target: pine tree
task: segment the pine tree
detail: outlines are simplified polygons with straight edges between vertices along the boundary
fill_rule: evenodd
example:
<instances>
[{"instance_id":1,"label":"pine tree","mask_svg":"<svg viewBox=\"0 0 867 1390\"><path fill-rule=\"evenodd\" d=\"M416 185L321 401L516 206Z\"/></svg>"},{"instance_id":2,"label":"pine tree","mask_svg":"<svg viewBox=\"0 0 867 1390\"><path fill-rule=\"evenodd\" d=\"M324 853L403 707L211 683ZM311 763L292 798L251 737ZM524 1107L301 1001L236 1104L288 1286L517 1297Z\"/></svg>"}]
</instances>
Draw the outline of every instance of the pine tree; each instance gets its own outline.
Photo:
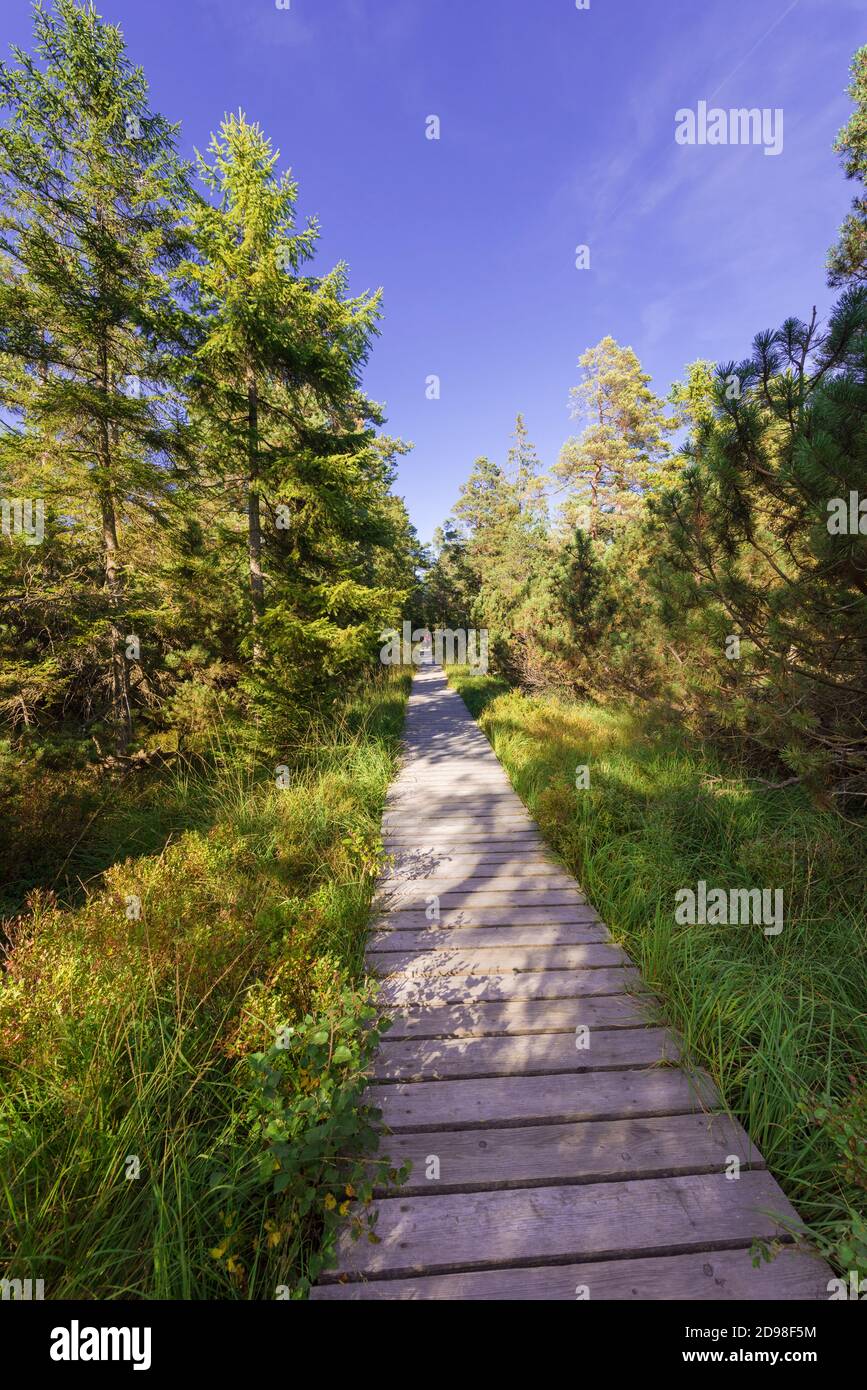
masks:
<instances>
[{"instance_id":1,"label":"pine tree","mask_svg":"<svg viewBox=\"0 0 867 1390\"><path fill-rule=\"evenodd\" d=\"M57 0L53 13L35 7L36 57L13 48L17 66L0 65L0 257L0 349L4 366L3 399L19 426L2 447L3 491L42 499L50 515L48 545L29 553L14 585L20 590L6 631L22 665L9 713L23 723L50 707L58 718L71 707L94 732L107 710L116 753L129 748L134 702L150 699L146 657L137 658L127 639L147 618L151 599L141 578L141 557L148 554L163 523L171 464L184 450L183 423L171 387L186 324L170 290L181 249L177 228L185 175L174 148L175 129L148 108L146 79L128 61L119 29L101 23L92 7Z\"/></svg>"},{"instance_id":2,"label":"pine tree","mask_svg":"<svg viewBox=\"0 0 867 1390\"><path fill-rule=\"evenodd\" d=\"M518 505L522 514L544 521L547 516L544 485L541 475L541 467L535 447L529 440L529 434L523 415L519 412L516 417L514 440L507 457L506 473L512 485Z\"/></svg>"},{"instance_id":3,"label":"pine tree","mask_svg":"<svg viewBox=\"0 0 867 1390\"><path fill-rule=\"evenodd\" d=\"M654 569L654 584L663 598L668 626L689 658L688 686L694 706L768 751L781 752L788 767L807 782L856 798L867 797L865 702L867 691L867 535L851 519L851 498L867 496L867 287L853 287L843 294L826 329L794 319L756 338L751 358L718 367L714 417L698 428L679 489L655 501L652 509L665 529L665 543ZM732 635L741 643L732 660L726 644ZM847 518L843 529L830 524L841 510ZM733 375L740 381L737 393L727 389Z\"/></svg>"},{"instance_id":4,"label":"pine tree","mask_svg":"<svg viewBox=\"0 0 867 1390\"><path fill-rule=\"evenodd\" d=\"M663 403L650 391L648 377L631 348L623 348L609 335L579 358L584 380L570 391L573 418L587 422L580 436L566 441L553 473L570 489L564 510L567 524L581 523L593 538L611 536L619 522L636 514L640 500L657 477L660 462L667 454L665 439L674 423L665 416Z\"/></svg>"},{"instance_id":5,"label":"pine tree","mask_svg":"<svg viewBox=\"0 0 867 1390\"><path fill-rule=\"evenodd\" d=\"M448 517L434 532L431 555L425 557L425 572L420 599L419 618L429 628L468 629L472 626L472 610L473 600L478 588L478 577L470 563L466 536L453 517Z\"/></svg>"},{"instance_id":6,"label":"pine tree","mask_svg":"<svg viewBox=\"0 0 867 1390\"><path fill-rule=\"evenodd\" d=\"M493 651L500 668L516 676L525 671L538 611L531 602L538 578L548 559L548 545L545 504L535 449L529 441L522 415L517 416L514 446L510 448L506 470L485 457L477 459L455 507L455 515L467 526L466 562L476 578L476 595L470 608L474 622L493 631Z\"/></svg>"},{"instance_id":7,"label":"pine tree","mask_svg":"<svg viewBox=\"0 0 867 1390\"><path fill-rule=\"evenodd\" d=\"M861 184L863 190L853 198L852 209L842 225L837 243L828 256L828 281L831 286L840 286L852 282L867 282L867 44L856 51L851 68L851 80L847 93L856 104L856 109L839 135L834 148L841 156L846 177Z\"/></svg>"}]
</instances>

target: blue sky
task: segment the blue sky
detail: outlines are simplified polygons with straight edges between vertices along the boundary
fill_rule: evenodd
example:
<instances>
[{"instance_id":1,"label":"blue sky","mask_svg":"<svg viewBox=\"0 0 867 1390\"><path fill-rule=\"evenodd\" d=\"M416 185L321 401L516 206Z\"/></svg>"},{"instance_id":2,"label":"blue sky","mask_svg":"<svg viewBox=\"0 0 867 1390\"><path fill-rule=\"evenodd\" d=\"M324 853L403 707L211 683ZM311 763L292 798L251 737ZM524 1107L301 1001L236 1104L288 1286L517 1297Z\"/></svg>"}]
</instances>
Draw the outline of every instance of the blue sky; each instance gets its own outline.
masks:
<instances>
[{"instance_id":1,"label":"blue sky","mask_svg":"<svg viewBox=\"0 0 867 1390\"><path fill-rule=\"evenodd\" d=\"M745 354L756 331L830 306L823 261L852 196L831 147L852 106L844 95L852 53L867 37L863 0L595 0L583 11L571 0L292 0L289 10L264 0L100 0L100 13L123 28L131 55L148 72L154 106L182 124L183 148L203 147L225 111L240 108L265 128L300 184L300 208L322 221L321 267L343 258L350 264L353 291L383 286L385 317L366 378L367 392L387 406L388 428L416 446L401 466L398 485L423 540L450 510L475 456L504 458L517 411L522 411L546 468L570 432L568 400L580 353L607 333L634 348L661 394L697 356L735 360ZM719 107L783 108L785 145L776 158L753 146L680 146L674 141L675 111L704 99ZM0 0L4 39L29 45L31 26L27 0ZM442 123L439 142L425 139L425 120L435 113ZM441 377L441 399L427 400L424 383L431 373ZM589 244L591 269L575 269L576 245Z\"/></svg>"}]
</instances>

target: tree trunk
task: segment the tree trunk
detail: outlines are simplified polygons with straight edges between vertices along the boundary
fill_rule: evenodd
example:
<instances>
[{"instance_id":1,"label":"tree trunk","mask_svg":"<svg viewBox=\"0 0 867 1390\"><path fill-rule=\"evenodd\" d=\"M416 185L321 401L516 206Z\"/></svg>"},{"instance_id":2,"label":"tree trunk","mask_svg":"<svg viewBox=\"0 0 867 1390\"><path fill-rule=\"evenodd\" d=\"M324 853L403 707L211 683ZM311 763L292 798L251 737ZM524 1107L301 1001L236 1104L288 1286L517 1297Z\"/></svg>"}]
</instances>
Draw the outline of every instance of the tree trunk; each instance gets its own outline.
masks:
<instances>
[{"instance_id":1,"label":"tree trunk","mask_svg":"<svg viewBox=\"0 0 867 1390\"><path fill-rule=\"evenodd\" d=\"M255 638L256 626L264 610L264 582L261 561L261 519L259 485L258 433L258 396L255 372L251 366L247 373L248 419L248 440L247 444L248 480L247 508L248 514L248 546L252 617L254 632L253 656L255 662L261 661L264 655L261 645Z\"/></svg>"},{"instance_id":2,"label":"tree trunk","mask_svg":"<svg viewBox=\"0 0 867 1390\"><path fill-rule=\"evenodd\" d=\"M120 567L115 505L111 477L112 456L109 423L104 418L99 425L100 438L99 449L100 474L99 487L104 558L105 588L108 594L111 617L109 629L111 677L111 719L116 756L125 756L129 749L132 729L129 669L126 657L126 637L120 614L123 587ZM102 389L107 395L109 388L108 349L104 340L100 346L100 372Z\"/></svg>"},{"instance_id":3,"label":"tree trunk","mask_svg":"<svg viewBox=\"0 0 867 1390\"><path fill-rule=\"evenodd\" d=\"M592 539L596 539L598 535L598 525L599 511L598 492L601 479L601 468L598 468L591 481L590 487L591 491L591 501L589 533Z\"/></svg>"}]
</instances>

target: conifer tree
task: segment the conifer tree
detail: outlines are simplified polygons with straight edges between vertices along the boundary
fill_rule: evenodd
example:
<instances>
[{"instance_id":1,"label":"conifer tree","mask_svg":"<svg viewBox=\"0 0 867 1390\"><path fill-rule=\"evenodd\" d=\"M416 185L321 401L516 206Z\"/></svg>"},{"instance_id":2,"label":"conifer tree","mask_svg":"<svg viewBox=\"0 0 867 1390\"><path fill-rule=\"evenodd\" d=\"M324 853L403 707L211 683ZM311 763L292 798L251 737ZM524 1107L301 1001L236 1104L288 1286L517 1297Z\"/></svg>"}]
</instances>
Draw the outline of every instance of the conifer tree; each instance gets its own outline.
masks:
<instances>
[{"instance_id":1,"label":"conifer tree","mask_svg":"<svg viewBox=\"0 0 867 1390\"><path fill-rule=\"evenodd\" d=\"M668 625L688 656L691 694L699 706L764 749L777 751L800 778L857 799L867 797L865 702L867 691L867 529L851 502L867 492L867 288L853 287L844 293L824 331L816 321L787 320L778 331L758 334L750 359L718 368L714 418L700 425L680 487L655 501L652 509L664 528L665 545L654 569L654 582L664 601ZM734 635L740 644L733 660L726 641ZM726 389L733 374L740 380L737 394Z\"/></svg>"},{"instance_id":2,"label":"conifer tree","mask_svg":"<svg viewBox=\"0 0 867 1390\"><path fill-rule=\"evenodd\" d=\"M841 156L846 177L861 184L861 191L853 198L852 210L847 216L841 228L838 241L828 256L828 281L831 286L840 286L852 282L867 282L867 44L855 53L851 68L851 81L847 91L857 107L840 133L834 147Z\"/></svg>"},{"instance_id":3,"label":"conifer tree","mask_svg":"<svg viewBox=\"0 0 867 1390\"><path fill-rule=\"evenodd\" d=\"M553 473L569 489L564 510L567 524L580 523L594 539L612 535L618 523L636 514L641 499L656 477L660 460L667 455L666 437L674 423L665 416L663 403L649 389L650 376L643 372L634 350L622 347L608 335L578 359L584 378L570 393L573 417L586 423L581 435L566 441Z\"/></svg>"},{"instance_id":4,"label":"conifer tree","mask_svg":"<svg viewBox=\"0 0 867 1390\"><path fill-rule=\"evenodd\" d=\"M426 571L422 587L420 619L429 627L462 628L467 629L472 626L472 604L478 589L478 577L470 563L466 536L453 517L448 517L434 532L431 556L426 557Z\"/></svg>"},{"instance_id":5,"label":"conifer tree","mask_svg":"<svg viewBox=\"0 0 867 1390\"><path fill-rule=\"evenodd\" d=\"M210 472L222 479L228 505L244 515L253 641L249 644L260 687L274 694L305 681L321 684L362 659L374 628L395 612L398 591L378 582L379 560L400 532L407 542L407 524L389 497L395 459L403 445L376 439L372 426L382 421L378 409L363 396L359 380L378 321L380 294L348 297L348 272L342 263L323 277L305 273L319 236L315 222L296 230L297 186L288 173L275 174L279 157L260 128L240 114L227 116L211 142L209 160L199 156L199 173L213 201L201 197L190 205L190 222L198 254L186 265L202 326L193 391Z\"/></svg>"},{"instance_id":6,"label":"conifer tree","mask_svg":"<svg viewBox=\"0 0 867 1390\"><path fill-rule=\"evenodd\" d=\"M185 322L170 289L181 248L177 228L185 174L174 149L175 129L148 108L145 76L128 62L119 29L102 23L91 6L56 0L54 12L35 6L36 57L14 48L15 65L0 64L0 347L4 368L3 395L19 427L6 436L0 458L3 493L41 499L50 515L48 546L28 554L14 606L6 605L7 637L23 665L18 716L26 722L51 703L63 709L77 687L86 722L94 729L107 711L116 753L130 747L133 703L149 694L146 661L128 641L150 609L141 563L163 522L171 462L184 451L183 423L171 386L185 339Z\"/></svg>"},{"instance_id":7,"label":"conifer tree","mask_svg":"<svg viewBox=\"0 0 867 1390\"><path fill-rule=\"evenodd\" d=\"M530 442L528 430L523 415L519 412L516 417L514 441L508 452L506 472L512 484L520 511L526 517L532 516L543 521L547 512L540 462L534 445Z\"/></svg>"},{"instance_id":8,"label":"conifer tree","mask_svg":"<svg viewBox=\"0 0 867 1390\"><path fill-rule=\"evenodd\" d=\"M531 629L540 615L532 600L537 581L548 559L546 511L538 460L521 414L517 415L515 435L505 470L486 457L477 459L455 507L455 515L465 523L468 533L466 560L476 577L476 596L470 608L474 622L493 631L493 649L500 667L516 675L526 668Z\"/></svg>"}]
</instances>

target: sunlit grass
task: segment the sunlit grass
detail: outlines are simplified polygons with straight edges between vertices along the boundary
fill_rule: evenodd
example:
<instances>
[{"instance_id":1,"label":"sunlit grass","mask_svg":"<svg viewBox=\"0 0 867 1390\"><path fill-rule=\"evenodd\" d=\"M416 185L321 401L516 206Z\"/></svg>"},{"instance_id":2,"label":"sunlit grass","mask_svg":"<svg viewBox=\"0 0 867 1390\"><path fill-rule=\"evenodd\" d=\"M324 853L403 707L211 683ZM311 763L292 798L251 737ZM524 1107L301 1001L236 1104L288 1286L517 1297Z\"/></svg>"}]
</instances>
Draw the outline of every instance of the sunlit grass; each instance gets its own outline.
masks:
<instances>
[{"instance_id":1,"label":"sunlit grass","mask_svg":"<svg viewBox=\"0 0 867 1390\"><path fill-rule=\"evenodd\" d=\"M274 1298L277 1285L299 1288L321 1236L321 1206L291 1184L277 1201L261 1176L263 1149L251 1126L250 1052L272 1045L277 1028L311 1017L331 1023L346 1011L346 990L363 999L363 947L380 851L380 818L402 725L408 680L383 674L306 732L299 748L285 756L291 773L288 787L278 788L272 771L233 757L230 743L197 773L183 772L190 823L154 854L117 859L77 907L64 907L39 894L15 929L0 986L0 1147L0 1267L5 1277L43 1278L47 1298ZM316 1080L299 1074L296 1091L302 1102ZM182 795L168 785L165 798L177 806ZM127 913L131 898L140 901L139 915ZM126 1176L137 1157L139 1174Z\"/></svg>"}]
</instances>

